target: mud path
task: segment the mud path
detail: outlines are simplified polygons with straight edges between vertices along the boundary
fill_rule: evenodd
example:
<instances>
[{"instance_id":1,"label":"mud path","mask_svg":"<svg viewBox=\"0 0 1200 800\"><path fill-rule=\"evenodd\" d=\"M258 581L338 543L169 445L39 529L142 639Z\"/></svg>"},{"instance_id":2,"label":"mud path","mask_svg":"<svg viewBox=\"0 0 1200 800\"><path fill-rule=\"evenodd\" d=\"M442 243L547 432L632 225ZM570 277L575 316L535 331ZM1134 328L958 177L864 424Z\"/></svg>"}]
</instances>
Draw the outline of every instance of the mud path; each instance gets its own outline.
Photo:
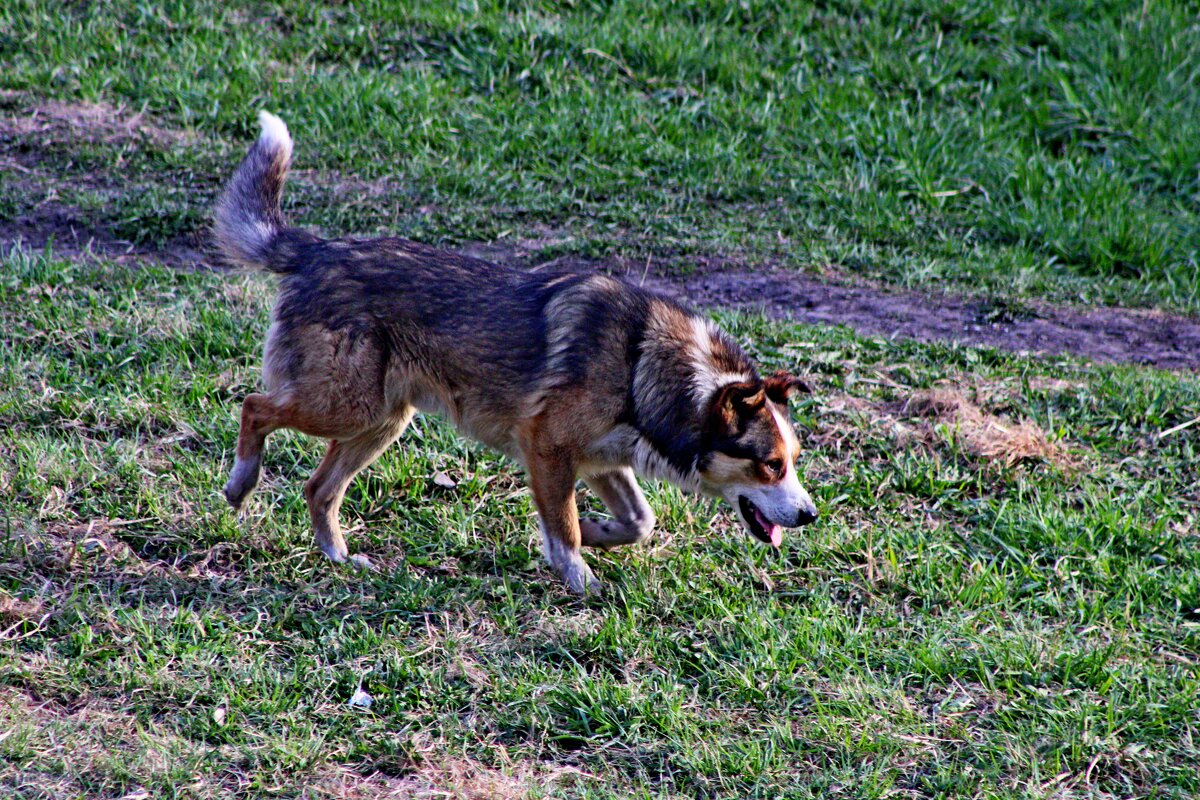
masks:
<instances>
[{"instance_id":1,"label":"mud path","mask_svg":"<svg viewBox=\"0 0 1200 800\"><path fill-rule=\"evenodd\" d=\"M1080 309L1022 300L1022 312L1015 318L986 300L944 293L929 293L824 283L803 274L772 272L749 273L734 271L692 276L668 284L696 303L761 310L771 316L816 324L845 325L859 333L927 341L943 340L1031 353L1069 353L1101 362L1137 363L1167 369L1200 369L1200 320L1150 311L1115 308Z\"/></svg>"},{"instance_id":2,"label":"mud path","mask_svg":"<svg viewBox=\"0 0 1200 800\"><path fill-rule=\"evenodd\" d=\"M922 341L950 341L1034 354L1070 354L1105 363L1132 363L1167 369L1200 370L1200 319L1154 311L1108 307L1080 308L1024 299L1012 305L959 294L912 291L863 283L851 284L822 280L810 275L768 267L750 270L724 259L701 260L695 271L683 276L619 259L601 262L565 257L537 265L540 269L607 270L697 306L734 308L761 312L771 317L812 324L844 325L861 334ZM536 263L536 255L520 256L491 246L467 249L494 260Z\"/></svg>"},{"instance_id":3,"label":"mud path","mask_svg":"<svg viewBox=\"0 0 1200 800\"><path fill-rule=\"evenodd\" d=\"M733 308L761 312L775 318L813 324L844 325L861 334L923 341L950 341L1034 354L1070 354L1105 363L1131 363L1162 368L1200 371L1200 319L1153 311L1107 307L1080 308L1023 299L1014 307L960 294L911 291L863 283L853 284L824 281L809 275L772 268L750 270L723 259L713 259L685 276L621 259L591 260L568 256L539 263L536 251L522 252L485 245L465 247L462 252L528 268L611 272L696 306ZM16 242L37 251L52 239L55 253L68 258L102 257L128 264L153 262L184 269L219 268L198 232L159 249L138 248L88 224L85 212L51 201L30 215L0 221L0 246L5 252Z\"/></svg>"},{"instance_id":4,"label":"mud path","mask_svg":"<svg viewBox=\"0 0 1200 800\"><path fill-rule=\"evenodd\" d=\"M1121 308L1080 308L1026 300L1010 303L957 294L903 290L862 281L828 280L771 267L751 269L726 257L688 258L689 272L681 276L668 265L614 258L600 261L570 256L547 260L540 255L548 242L530 239L518 245L477 245L461 248L465 253L533 269L601 270L621 275L698 306L739 308L806 323L844 325L862 334L928 341L952 341L1029 353L1072 354L1100 362L1136 363L1167 369L1200 370L1200 318ZM138 247L118 237L92 213L63 201L57 191L68 183L44 158L43 147L81 141L135 145L141 142L186 143L186 134L156 126L136 114L111 106L51 102L27 108L23 94L0 92L0 106L21 107L19 113L0 113L0 186L36 201L22 213L0 217L0 247L6 252L16 243L36 251L52 242L54 253L67 258L101 257L129 264L155 262L182 269L212 268L215 263L201 230L181 236L156 249ZM104 185L105 192L123 192L122 186Z\"/></svg>"}]
</instances>

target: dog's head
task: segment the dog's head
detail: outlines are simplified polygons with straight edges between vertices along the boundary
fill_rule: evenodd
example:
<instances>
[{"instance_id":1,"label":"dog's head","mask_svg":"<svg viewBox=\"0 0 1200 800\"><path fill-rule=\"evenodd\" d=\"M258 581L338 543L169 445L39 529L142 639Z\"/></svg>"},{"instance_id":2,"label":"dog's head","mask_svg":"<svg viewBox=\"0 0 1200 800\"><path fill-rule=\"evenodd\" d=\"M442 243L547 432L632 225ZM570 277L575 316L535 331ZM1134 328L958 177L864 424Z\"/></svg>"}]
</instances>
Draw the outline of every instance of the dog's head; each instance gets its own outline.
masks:
<instances>
[{"instance_id":1,"label":"dog's head","mask_svg":"<svg viewBox=\"0 0 1200 800\"><path fill-rule=\"evenodd\" d=\"M712 400L707 419L705 453L699 465L702 489L706 494L722 497L734 507L743 525L757 539L778 547L782 539L782 529L809 524L817 518L816 506L798 479L795 463L800 453L800 443L789 420L788 400L795 392L809 390L802 381L786 373L777 373L765 379L728 383L718 389Z\"/></svg>"}]
</instances>

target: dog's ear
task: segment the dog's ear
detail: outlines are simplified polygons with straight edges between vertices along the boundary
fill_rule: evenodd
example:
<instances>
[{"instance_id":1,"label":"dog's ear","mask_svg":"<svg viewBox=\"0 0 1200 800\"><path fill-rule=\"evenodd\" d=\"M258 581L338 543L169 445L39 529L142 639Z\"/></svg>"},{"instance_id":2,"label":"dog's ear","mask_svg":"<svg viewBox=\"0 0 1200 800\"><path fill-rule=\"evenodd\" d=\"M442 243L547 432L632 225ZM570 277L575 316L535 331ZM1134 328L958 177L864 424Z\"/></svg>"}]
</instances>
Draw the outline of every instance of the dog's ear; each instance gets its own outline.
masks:
<instances>
[{"instance_id":1,"label":"dog's ear","mask_svg":"<svg viewBox=\"0 0 1200 800\"><path fill-rule=\"evenodd\" d=\"M811 387L802 380L784 371L778 371L764 380L765 395L772 401L781 405L786 405L789 399L798 392L811 393Z\"/></svg>"},{"instance_id":2,"label":"dog's ear","mask_svg":"<svg viewBox=\"0 0 1200 800\"><path fill-rule=\"evenodd\" d=\"M739 420L752 416L764 404L766 397L766 388L761 382L742 381L725 384L717 392L712 403L712 414L720 429L731 432L739 429Z\"/></svg>"}]
</instances>

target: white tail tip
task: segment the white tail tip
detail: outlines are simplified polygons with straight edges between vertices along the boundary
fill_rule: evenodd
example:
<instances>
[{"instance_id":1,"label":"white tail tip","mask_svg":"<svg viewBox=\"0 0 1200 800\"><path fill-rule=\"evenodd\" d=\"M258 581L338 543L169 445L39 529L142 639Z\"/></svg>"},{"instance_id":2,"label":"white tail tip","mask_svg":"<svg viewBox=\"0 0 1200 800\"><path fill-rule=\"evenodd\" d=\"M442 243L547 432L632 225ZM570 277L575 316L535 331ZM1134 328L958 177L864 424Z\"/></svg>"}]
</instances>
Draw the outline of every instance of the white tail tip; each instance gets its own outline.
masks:
<instances>
[{"instance_id":1,"label":"white tail tip","mask_svg":"<svg viewBox=\"0 0 1200 800\"><path fill-rule=\"evenodd\" d=\"M283 150L290 155L292 148L292 140L284 120L264 110L259 112L259 122L261 129L260 140L266 143Z\"/></svg>"}]
</instances>

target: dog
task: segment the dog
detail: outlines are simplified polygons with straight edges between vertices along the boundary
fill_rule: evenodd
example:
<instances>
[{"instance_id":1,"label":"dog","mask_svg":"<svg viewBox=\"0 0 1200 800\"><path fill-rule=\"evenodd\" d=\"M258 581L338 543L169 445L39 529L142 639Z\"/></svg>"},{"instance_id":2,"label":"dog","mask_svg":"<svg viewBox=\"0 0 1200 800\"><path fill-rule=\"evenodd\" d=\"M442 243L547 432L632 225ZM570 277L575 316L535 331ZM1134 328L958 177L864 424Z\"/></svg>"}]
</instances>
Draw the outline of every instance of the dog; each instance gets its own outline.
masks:
<instances>
[{"instance_id":1,"label":"dog","mask_svg":"<svg viewBox=\"0 0 1200 800\"><path fill-rule=\"evenodd\" d=\"M604 549L643 542L656 522L635 476L668 481L689 492L725 498L751 536L779 548L782 530L815 521L816 507L795 472L801 445L789 421L788 399L808 387L790 373L762 377L746 353L711 321L666 298L603 274L527 272L398 238L324 238L285 224L280 203L294 145L284 121L264 111L259 115L261 133L233 175L215 209L213 231L218 251L233 265L275 272L281 279L263 359L264 393L249 394L242 404L235 463L224 491L236 511L259 482L265 438L284 427L329 440L327 453L304 487L317 545L335 563L350 557L337 516L350 481L400 436L418 411L443 416L467 435L515 459L524 467L537 511L546 560L577 595L601 589L581 553L581 546ZM575 494L580 477L611 512L612 519L579 518Z\"/></svg>"}]
</instances>

